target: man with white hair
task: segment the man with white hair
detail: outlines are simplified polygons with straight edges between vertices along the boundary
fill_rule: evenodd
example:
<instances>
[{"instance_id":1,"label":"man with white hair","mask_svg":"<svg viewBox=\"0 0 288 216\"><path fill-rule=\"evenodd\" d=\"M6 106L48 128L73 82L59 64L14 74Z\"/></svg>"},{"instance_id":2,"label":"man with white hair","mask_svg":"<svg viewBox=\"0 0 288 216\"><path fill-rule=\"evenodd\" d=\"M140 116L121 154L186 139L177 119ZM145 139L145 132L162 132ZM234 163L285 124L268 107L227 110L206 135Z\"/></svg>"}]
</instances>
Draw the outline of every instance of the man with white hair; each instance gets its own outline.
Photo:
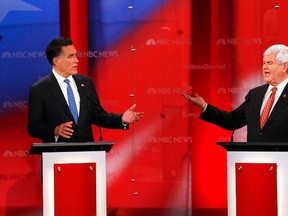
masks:
<instances>
[{"instance_id":1,"label":"man with white hair","mask_svg":"<svg viewBox=\"0 0 288 216\"><path fill-rule=\"evenodd\" d=\"M183 95L189 102L201 108L202 113L199 118L217 125L225 129L231 130L235 130L247 125L247 142L288 142L288 59L288 47L281 44L276 44L268 48L263 55L263 62L262 71L265 84L250 90L246 96L244 102L236 109L230 112L225 111L207 103L204 99L197 94L193 97L183 93Z\"/></svg>"}]
</instances>

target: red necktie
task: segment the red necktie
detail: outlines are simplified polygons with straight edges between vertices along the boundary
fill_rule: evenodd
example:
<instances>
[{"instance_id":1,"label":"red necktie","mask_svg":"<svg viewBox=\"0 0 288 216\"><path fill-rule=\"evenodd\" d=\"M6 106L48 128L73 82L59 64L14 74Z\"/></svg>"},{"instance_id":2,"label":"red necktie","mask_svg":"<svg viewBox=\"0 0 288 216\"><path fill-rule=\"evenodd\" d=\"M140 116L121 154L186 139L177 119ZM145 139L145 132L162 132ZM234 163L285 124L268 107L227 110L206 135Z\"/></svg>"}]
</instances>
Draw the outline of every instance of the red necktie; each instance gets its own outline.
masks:
<instances>
[{"instance_id":1,"label":"red necktie","mask_svg":"<svg viewBox=\"0 0 288 216\"><path fill-rule=\"evenodd\" d=\"M272 90L272 92L269 97L264 107L260 117L260 125L261 129L263 128L269 116L269 114L271 110L272 106L274 102L276 92L277 88L278 87L273 87Z\"/></svg>"}]
</instances>

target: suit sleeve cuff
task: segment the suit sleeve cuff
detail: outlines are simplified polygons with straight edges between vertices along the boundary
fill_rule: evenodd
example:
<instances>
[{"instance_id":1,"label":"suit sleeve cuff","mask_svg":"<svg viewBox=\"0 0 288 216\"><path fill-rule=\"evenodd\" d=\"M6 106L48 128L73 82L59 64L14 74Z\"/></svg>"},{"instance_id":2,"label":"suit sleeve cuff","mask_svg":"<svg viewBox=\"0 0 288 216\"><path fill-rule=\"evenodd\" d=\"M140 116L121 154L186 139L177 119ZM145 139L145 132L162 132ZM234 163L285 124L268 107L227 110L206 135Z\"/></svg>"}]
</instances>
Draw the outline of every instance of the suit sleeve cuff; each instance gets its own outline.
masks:
<instances>
[{"instance_id":1,"label":"suit sleeve cuff","mask_svg":"<svg viewBox=\"0 0 288 216\"><path fill-rule=\"evenodd\" d=\"M201 111L201 113L204 113L206 111L208 104L206 102L205 106Z\"/></svg>"},{"instance_id":2,"label":"suit sleeve cuff","mask_svg":"<svg viewBox=\"0 0 288 216\"><path fill-rule=\"evenodd\" d=\"M124 130L127 130L128 128L128 124L126 123L122 123Z\"/></svg>"}]
</instances>

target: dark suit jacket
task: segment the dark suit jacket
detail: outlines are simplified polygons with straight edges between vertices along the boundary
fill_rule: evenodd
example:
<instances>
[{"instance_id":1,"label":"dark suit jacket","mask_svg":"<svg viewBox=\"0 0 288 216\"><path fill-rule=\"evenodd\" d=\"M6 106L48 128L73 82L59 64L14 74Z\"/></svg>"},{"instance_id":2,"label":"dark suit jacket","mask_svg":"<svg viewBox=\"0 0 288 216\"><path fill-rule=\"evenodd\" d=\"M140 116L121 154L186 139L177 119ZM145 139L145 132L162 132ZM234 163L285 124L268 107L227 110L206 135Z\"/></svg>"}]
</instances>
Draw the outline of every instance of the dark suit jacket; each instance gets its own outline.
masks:
<instances>
[{"instance_id":1,"label":"dark suit jacket","mask_svg":"<svg viewBox=\"0 0 288 216\"><path fill-rule=\"evenodd\" d=\"M77 85L80 97L80 110L78 122L77 126L75 122L59 85L53 73L52 73L31 86L29 94L28 117L28 123L27 127L28 133L33 137L40 138L44 142L55 142L54 134L54 130L56 126L69 121L73 121L74 134L69 140L59 136L58 142L89 142L93 141L92 124L98 125L102 127L114 129L126 129L122 123L122 115L118 114L108 113L104 110L100 104L93 81L89 77L78 74L73 76L74 79Z\"/></svg>"},{"instance_id":2,"label":"dark suit jacket","mask_svg":"<svg viewBox=\"0 0 288 216\"><path fill-rule=\"evenodd\" d=\"M249 91L245 98L245 101L237 108L231 112L227 112L219 109L213 106L208 104L207 108L204 113L200 114L200 118L204 120L212 123L229 130L234 130L242 127L247 125L247 142L288 142L288 86L285 87L282 93L274 107L263 129L260 128L260 111L264 95L269 85L267 84L255 88Z\"/></svg>"}]
</instances>

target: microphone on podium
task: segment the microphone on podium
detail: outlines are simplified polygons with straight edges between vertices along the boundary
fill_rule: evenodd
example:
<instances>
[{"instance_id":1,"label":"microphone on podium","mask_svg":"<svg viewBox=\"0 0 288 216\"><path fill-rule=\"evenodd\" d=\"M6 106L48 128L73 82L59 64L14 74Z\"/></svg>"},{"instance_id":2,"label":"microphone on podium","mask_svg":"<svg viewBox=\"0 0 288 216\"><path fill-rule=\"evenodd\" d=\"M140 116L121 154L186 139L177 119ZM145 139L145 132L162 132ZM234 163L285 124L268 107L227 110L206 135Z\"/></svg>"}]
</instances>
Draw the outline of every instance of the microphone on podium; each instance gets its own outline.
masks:
<instances>
[{"instance_id":1,"label":"microphone on podium","mask_svg":"<svg viewBox=\"0 0 288 216\"><path fill-rule=\"evenodd\" d=\"M93 102L90 97L87 97L88 100L90 104L93 111L93 115L94 114L96 119L99 132L99 141L102 142L103 142L102 130L101 127L98 114L97 112L98 108L97 107L93 105Z\"/></svg>"},{"instance_id":2,"label":"microphone on podium","mask_svg":"<svg viewBox=\"0 0 288 216\"><path fill-rule=\"evenodd\" d=\"M230 142L232 142L233 144L234 140L234 131L236 130L233 130L230 138Z\"/></svg>"}]
</instances>

